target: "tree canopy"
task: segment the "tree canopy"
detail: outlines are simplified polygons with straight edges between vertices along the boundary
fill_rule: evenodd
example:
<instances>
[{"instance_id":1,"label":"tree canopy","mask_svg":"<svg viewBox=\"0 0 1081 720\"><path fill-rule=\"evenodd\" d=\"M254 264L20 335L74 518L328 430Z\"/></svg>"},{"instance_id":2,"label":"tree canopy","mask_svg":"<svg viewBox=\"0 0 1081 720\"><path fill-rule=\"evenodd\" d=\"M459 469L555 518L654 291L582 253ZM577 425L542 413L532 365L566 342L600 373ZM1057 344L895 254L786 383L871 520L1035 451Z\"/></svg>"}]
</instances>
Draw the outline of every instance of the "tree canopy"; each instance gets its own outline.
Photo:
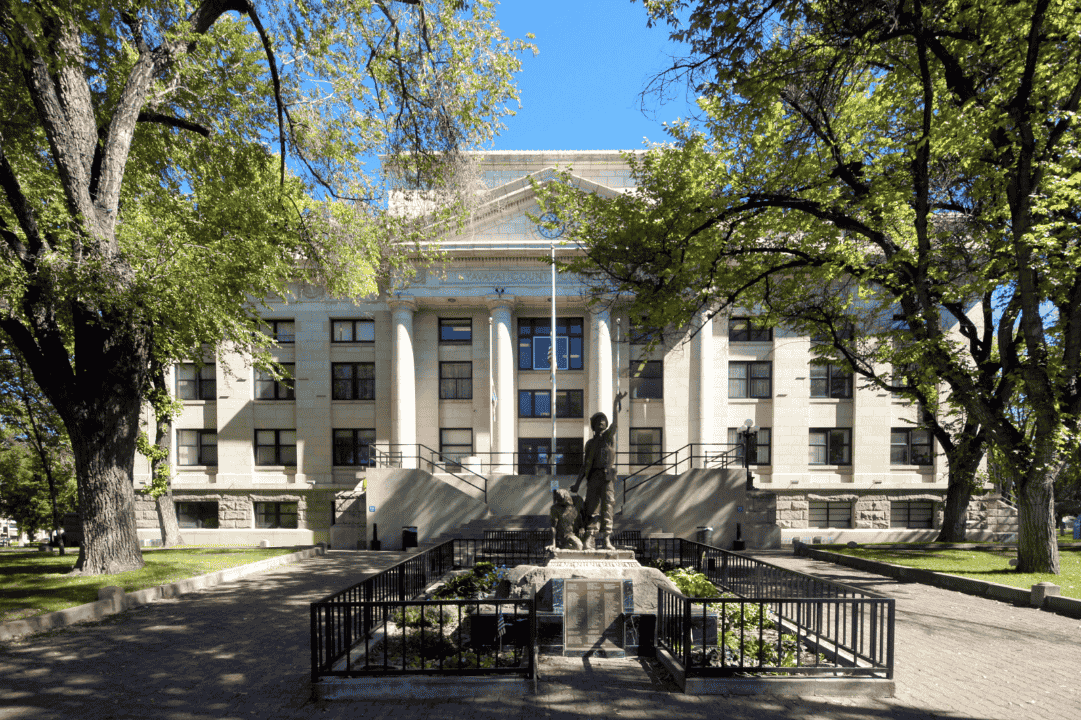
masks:
<instances>
[{"instance_id":1,"label":"tree canopy","mask_svg":"<svg viewBox=\"0 0 1081 720\"><path fill-rule=\"evenodd\" d=\"M71 3L5 3L0 13L0 329L22 356L70 432L79 482L79 505L86 535L78 566L85 573L116 572L140 565L131 501L131 473L141 405L156 376L151 366L192 355L202 343L253 350L265 342L258 332L258 299L286 292L289 281L318 281L340 296L374 292L378 275L400 263L429 233L457 217L468 198L452 182L459 151L489 140L517 98L514 78L524 44L504 38L493 18L493 2L354 0L284 2L241 0L136 0L119 4L89 0ZM392 164L400 182L422 188L441 201L425 219L388 213L384 170Z\"/></svg>"},{"instance_id":2,"label":"tree canopy","mask_svg":"<svg viewBox=\"0 0 1081 720\"><path fill-rule=\"evenodd\" d=\"M596 274L598 290L635 293L630 312L651 325L684 324L695 312L736 306L755 310L768 322L783 323L832 340L818 350L876 384L918 402L951 463L946 525L963 530L963 507L988 441L1003 449L1018 480L1020 509L1019 568L1057 573L1051 489L1057 456L1076 441L1081 355L1081 281L1077 261L1077 105L1081 95L1081 42L1074 31L1081 5L1075 1L888 2L783 0L763 3L710 1L646 3L652 22L671 24L673 38L688 42L691 52L650 86L662 95L683 86L698 94L699 117L670 126L672 142L628 159L638 180L638 192L610 200L584 196L568 186L552 186L547 200L574 229L588 256L570 268ZM1036 409L1036 431L1028 436L1009 407L1020 393Z\"/></svg>"}]
</instances>

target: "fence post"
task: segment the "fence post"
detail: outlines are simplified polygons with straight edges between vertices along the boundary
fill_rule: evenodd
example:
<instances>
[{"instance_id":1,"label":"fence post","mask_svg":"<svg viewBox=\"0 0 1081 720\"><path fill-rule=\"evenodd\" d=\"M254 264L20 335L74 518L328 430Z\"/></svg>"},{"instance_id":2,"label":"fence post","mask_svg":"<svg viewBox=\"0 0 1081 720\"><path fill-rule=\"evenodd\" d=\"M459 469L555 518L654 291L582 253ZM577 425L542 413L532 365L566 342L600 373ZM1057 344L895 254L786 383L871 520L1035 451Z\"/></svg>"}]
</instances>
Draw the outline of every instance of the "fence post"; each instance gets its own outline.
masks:
<instances>
[{"instance_id":1,"label":"fence post","mask_svg":"<svg viewBox=\"0 0 1081 720\"><path fill-rule=\"evenodd\" d=\"M683 646L685 678L690 677L691 663L691 604L689 599L683 598L683 617L681 639Z\"/></svg>"},{"instance_id":2,"label":"fence post","mask_svg":"<svg viewBox=\"0 0 1081 720\"><path fill-rule=\"evenodd\" d=\"M405 586L405 564L404 562L398 565L398 600L402 601L406 600L405 593L406 593Z\"/></svg>"},{"instance_id":3,"label":"fence post","mask_svg":"<svg viewBox=\"0 0 1081 720\"><path fill-rule=\"evenodd\" d=\"M311 628L311 658L312 682L317 683L320 677L318 652L320 646L318 632L318 608L316 603L310 604Z\"/></svg>"}]
</instances>

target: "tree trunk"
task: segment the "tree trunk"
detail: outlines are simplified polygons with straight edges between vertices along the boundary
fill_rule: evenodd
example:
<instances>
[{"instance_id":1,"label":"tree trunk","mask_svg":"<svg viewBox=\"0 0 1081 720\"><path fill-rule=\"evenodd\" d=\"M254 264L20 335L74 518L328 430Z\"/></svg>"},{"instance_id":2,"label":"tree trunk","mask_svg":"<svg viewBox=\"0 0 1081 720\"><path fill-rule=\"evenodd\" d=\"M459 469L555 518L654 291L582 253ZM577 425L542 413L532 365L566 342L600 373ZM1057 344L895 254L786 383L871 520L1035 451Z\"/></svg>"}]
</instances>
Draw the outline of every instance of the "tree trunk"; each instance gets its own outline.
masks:
<instances>
[{"instance_id":1,"label":"tree trunk","mask_svg":"<svg viewBox=\"0 0 1081 720\"><path fill-rule=\"evenodd\" d=\"M948 455L948 483L943 522L935 542L964 542L966 538L967 524L967 514L973 488L975 484L975 475L983 456L982 443L977 444L978 450L973 449L973 443L961 440Z\"/></svg>"},{"instance_id":2,"label":"tree trunk","mask_svg":"<svg viewBox=\"0 0 1081 720\"><path fill-rule=\"evenodd\" d=\"M89 575L112 574L144 567L136 529L134 502L133 472L141 404L139 395L133 388L114 385L113 394L95 402L87 402L83 409L81 422L67 423L74 456L78 482L79 512L83 530L83 540L74 571Z\"/></svg>"},{"instance_id":3,"label":"tree trunk","mask_svg":"<svg viewBox=\"0 0 1081 720\"><path fill-rule=\"evenodd\" d=\"M1026 474L1018 493L1019 524L1018 529L1017 571L1024 573L1044 573L1059 574L1060 570L1057 540L1054 518L1054 500L1053 485L1048 477L1035 477L1037 470L1033 469Z\"/></svg>"},{"instance_id":4,"label":"tree trunk","mask_svg":"<svg viewBox=\"0 0 1081 720\"><path fill-rule=\"evenodd\" d=\"M967 523L968 518L967 514L972 492L972 481L973 475L970 471L967 477L959 477L960 473L951 465L949 472L949 478L944 511L943 522L935 542L957 543L966 541Z\"/></svg>"},{"instance_id":5,"label":"tree trunk","mask_svg":"<svg viewBox=\"0 0 1081 720\"><path fill-rule=\"evenodd\" d=\"M155 500L157 512L161 533L163 547L174 547L183 543L179 530L173 499L170 492L159 495Z\"/></svg>"}]
</instances>

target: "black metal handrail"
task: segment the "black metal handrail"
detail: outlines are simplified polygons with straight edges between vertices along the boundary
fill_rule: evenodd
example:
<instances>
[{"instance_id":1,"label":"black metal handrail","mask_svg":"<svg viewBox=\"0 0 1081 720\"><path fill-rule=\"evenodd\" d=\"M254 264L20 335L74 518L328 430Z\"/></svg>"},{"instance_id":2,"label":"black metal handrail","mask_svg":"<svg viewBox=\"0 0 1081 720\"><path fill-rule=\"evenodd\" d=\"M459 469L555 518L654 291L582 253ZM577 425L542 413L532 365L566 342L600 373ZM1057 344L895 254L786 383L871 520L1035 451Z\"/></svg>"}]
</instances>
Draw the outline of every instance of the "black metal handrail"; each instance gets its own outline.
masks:
<instances>
[{"instance_id":1,"label":"black metal handrail","mask_svg":"<svg viewBox=\"0 0 1081 720\"><path fill-rule=\"evenodd\" d=\"M738 448L738 444L724 443L692 443L665 454L652 463L629 475L624 479L623 494L623 502L626 503L628 493L657 478L669 474L679 474L684 464L691 470L696 459L702 460L703 467L718 467L725 470ZM711 453L709 448L726 448ZM631 482L637 477L637 482Z\"/></svg>"}]
</instances>

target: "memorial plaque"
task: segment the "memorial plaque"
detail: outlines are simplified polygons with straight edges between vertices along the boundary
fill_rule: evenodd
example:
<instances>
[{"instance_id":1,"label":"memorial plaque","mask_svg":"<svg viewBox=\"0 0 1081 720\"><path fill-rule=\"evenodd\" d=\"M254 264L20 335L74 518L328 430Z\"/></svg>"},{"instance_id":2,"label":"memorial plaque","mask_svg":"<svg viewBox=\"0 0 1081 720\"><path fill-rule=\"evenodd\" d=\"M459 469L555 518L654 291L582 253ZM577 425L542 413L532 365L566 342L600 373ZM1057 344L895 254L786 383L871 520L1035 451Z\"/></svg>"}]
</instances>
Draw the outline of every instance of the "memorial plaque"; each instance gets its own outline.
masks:
<instances>
[{"instance_id":1,"label":"memorial plaque","mask_svg":"<svg viewBox=\"0 0 1081 720\"><path fill-rule=\"evenodd\" d=\"M593 650L603 654L622 649L624 645L623 637L624 585L623 580L565 579L563 591L564 609L565 651L569 653L581 653Z\"/></svg>"}]
</instances>

